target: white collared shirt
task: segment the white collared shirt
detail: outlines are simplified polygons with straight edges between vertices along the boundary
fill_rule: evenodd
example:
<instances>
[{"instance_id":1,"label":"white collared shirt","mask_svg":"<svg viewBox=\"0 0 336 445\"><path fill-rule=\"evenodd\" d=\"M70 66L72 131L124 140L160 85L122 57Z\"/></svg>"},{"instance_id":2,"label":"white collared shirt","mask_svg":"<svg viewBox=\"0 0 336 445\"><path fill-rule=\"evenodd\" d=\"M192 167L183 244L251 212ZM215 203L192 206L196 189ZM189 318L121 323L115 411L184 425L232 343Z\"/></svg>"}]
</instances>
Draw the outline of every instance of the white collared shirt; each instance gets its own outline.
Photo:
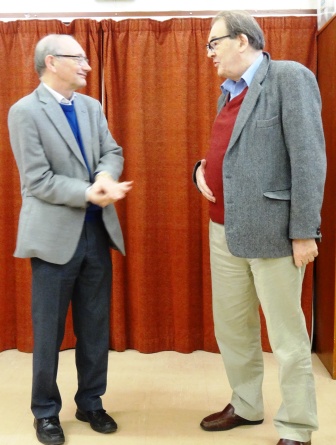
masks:
<instances>
[{"instance_id":1,"label":"white collared shirt","mask_svg":"<svg viewBox=\"0 0 336 445\"><path fill-rule=\"evenodd\" d=\"M43 82L42 82L45 88L54 96L58 103L66 104L67 105L71 105L73 101L76 96L76 93L73 93L72 97L69 99L67 99L62 95L56 91L51 88Z\"/></svg>"}]
</instances>

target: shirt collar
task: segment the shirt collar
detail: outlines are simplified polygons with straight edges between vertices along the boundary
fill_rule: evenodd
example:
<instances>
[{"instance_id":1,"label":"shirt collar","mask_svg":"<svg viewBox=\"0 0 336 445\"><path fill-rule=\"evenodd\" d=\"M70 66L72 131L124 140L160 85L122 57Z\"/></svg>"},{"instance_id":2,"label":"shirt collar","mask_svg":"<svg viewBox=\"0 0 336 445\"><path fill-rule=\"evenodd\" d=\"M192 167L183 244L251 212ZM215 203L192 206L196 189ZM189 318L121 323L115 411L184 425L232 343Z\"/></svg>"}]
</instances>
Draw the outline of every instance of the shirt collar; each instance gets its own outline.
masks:
<instances>
[{"instance_id":1,"label":"shirt collar","mask_svg":"<svg viewBox=\"0 0 336 445\"><path fill-rule=\"evenodd\" d=\"M225 80L221 86L221 89L224 94L230 93L231 97L237 95L237 89L239 93L247 86L249 87L257 70L259 67L263 59L263 52L258 57L253 63L244 73L239 81L234 81L230 79Z\"/></svg>"},{"instance_id":2,"label":"shirt collar","mask_svg":"<svg viewBox=\"0 0 336 445\"><path fill-rule=\"evenodd\" d=\"M50 92L57 101L59 103L70 105L71 105L73 101L76 96L76 93L73 93L72 97L69 99L67 99L62 95L56 91L51 88L43 82L44 87Z\"/></svg>"}]
</instances>

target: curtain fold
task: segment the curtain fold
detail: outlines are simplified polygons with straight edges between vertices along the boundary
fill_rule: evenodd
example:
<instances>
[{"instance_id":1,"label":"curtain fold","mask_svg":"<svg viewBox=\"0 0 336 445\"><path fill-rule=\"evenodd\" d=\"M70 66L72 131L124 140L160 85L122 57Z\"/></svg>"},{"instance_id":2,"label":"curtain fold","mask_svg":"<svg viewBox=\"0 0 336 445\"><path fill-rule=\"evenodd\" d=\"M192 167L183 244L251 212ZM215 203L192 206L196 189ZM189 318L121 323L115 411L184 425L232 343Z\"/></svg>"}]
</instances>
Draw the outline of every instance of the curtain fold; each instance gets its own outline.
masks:
<instances>
[{"instance_id":1,"label":"curtain fold","mask_svg":"<svg viewBox=\"0 0 336 445\"><path fill-rule=\"evenodd\" d=\"M125 237L127 257L113 252L114 279L111 318L111 348L120 351L130 348L148 353L163 350L173 350L186 353L195 350L218 351L213 331L208 243L208 206L192 184L191 173L195 162L205 156L215 115L220 82L213 66L206 56L205 46L211 26L211 19L170 19L162 22L149 19L114 21L75 20L68 26L58 21L20 21L0 24L0 57L6 61L6 71L0 80L1 107L0 196L3 207L0 229L0 350L12 348L30 352L32 346L30 311L30 268L28 260L13 259L18 214L21 202L17 172L9 145L6 118L10 105L37 86L38 80L32 66L33 50L38 39L51 32L73 34L85 49L93 69L84 92L103 101L112 134L124 150L125 170L121 179L134 181L134 187L125 200L116 204ZM274 59L290 59L299 61L316 72L316 19L312 17L266 17L257 19L264 30L267 44L266 48ZM311 328L312 269L308 268L304 286L303 304L309 332ZM73 347L75 341L69 316L62 348ZM263 350L270 350L263 318ZM105 93L100 98L101 84Z\"/></svg>"},{"instance_id":2,"label":"curtain fold","mask_svg":"<svg viewBox=\"0 0 336 445\"><path fill-rule=\"evenodd\" d=\"M126 237L127 258L114 257L117 272L113 280L119 292L113 292L116 318L112 318L112 344L115 349L121 350L126 346L123 339L127 337L128 347L147 352L172 349L183 352L199 349L213 350L215 346L209 297L210 282L208 262L206 225L201 223L207 213L207 207L192 184L191 173L194 164L207 147L212 121L215 116L219 82L206 57L205 45L209 29L209 21L200 19L189 20L177 19L160 22L148 19L139 21L103 21L105 101L107 117L117 141L124 147L125 163L124 179L134 180L134 188L125 201L121 202L118 207ZM121 310L126 301L123 318Z\"/></svg>"}]
</instances>

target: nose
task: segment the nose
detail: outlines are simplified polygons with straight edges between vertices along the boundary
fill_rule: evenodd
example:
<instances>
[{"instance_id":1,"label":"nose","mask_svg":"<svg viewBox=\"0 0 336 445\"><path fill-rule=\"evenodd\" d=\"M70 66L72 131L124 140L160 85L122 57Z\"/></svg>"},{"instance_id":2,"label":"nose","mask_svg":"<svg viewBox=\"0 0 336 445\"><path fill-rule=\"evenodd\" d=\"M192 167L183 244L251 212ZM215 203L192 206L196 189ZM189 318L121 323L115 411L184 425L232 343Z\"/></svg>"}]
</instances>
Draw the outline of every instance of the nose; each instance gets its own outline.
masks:
<instances>
[{"instance_id":1,"label":"nose","mask_svg":"<svg viewBox=\"0 0 336 445\"><path fill-rule=\"evenodd\" d=\"M91 71L92 69L88 62L87 61L83 61L82 66L83 69L87 71Z\"/></svg>"}]
</instances>

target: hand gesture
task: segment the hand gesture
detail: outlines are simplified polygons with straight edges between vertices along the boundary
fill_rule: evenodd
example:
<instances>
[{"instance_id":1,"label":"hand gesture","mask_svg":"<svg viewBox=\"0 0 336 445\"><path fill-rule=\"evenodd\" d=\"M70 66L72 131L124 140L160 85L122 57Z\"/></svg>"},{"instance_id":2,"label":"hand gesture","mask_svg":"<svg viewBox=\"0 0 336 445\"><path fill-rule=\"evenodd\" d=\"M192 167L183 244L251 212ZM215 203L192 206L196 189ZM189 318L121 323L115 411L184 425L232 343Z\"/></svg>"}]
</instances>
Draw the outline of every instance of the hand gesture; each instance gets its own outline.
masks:
<instances>
[{"instance_id":1,"label":"hand gesture","mask_svg":"<svg viewBox=\"0 0 336 445\"><path fill-rule=\"evenodd\" d=\"M90 188L87 194L88 201L101 207L105 207L110 204L124 198L128 192L132 189L133 181L125 181L120 183L114 180L111 175L105 174L100 174L102 175L97 175L94 184Z\"/></svg>"},{"instance_id":2,"label":"hand gesture","mask_svg":"<svg viewBox=\"0 0 336 445\"><path fill-rule=\"evenodd\" d=\"M202 158L200 166L197 168L196 173L196 178L197 186L200 191L205 198L214 203L216 200L212 192L208 186L207 185L205 179L205 174L206 160Z\"/></svg>"}]
</instances>

